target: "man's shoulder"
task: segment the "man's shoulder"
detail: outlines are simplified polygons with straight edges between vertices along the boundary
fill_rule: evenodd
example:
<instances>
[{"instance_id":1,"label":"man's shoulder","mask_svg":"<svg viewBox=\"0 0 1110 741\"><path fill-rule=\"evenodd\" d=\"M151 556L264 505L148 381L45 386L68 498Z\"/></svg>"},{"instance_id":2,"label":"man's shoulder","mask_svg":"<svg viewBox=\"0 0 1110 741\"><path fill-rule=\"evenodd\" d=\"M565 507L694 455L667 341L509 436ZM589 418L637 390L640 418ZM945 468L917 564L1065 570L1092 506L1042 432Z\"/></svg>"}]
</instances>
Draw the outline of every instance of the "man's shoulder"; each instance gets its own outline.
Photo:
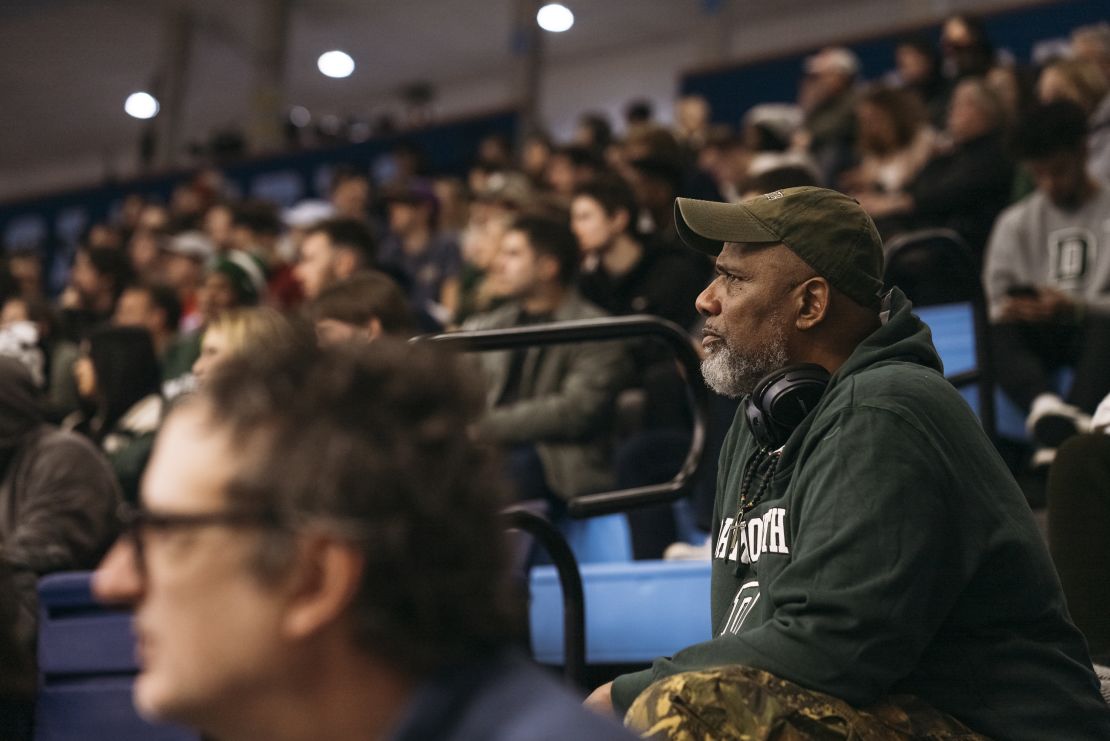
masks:
<instances>
[{"instance_id":1,"label":"man's shoulder","mask_svg":"<svg viewBox=\"0 0 1110 741\"><path fill-rule=\"evenodd\" d=\"M30 444L36 456L57 456L71 459L78 461L93 459L98 461L103 460L101 452L89 439L78 433L63 430L44 424L35 434Z\"/></svg>"},{"instance_id":2,"label":"man's shoulder","mask_svg":"<svg viewBox=\"0 0 1110 741\"><path fill-rule=\"evenodd\" d=\"M106 457L89 439L77 433L65 431L48 425L44 425L28 439L19 456L25 463L23 469L35 477L77 477L85 483L114 485L114 476Z\"/></svg>"},{"instance_id":3,"label":"man's shoulder","mask_svg":"<svg viewBox=\"0 0 1110 741\"><path fill-rule=\"evenodd\" d=\"M520 310L518 302L509 302L497 308L471 316L463 324L461 329L466 331L502 328L515 326Z\"/></svg>"},{"instance_id":4,"label":"man's shoulder","mask_svg":"<svg viewBox=\"0 0 1110 741\"><path fill-rule=\"evenodd\" d=\"M853 374L835 389L839 398L829 411L852 408L885 409L905 417L915 418L936 413L947 413L966 405L959 393L940 372L921 364L902 360L889 360L861 370Z\"/></svg>"},{"instance_id":5,"label":"man's shoulder","mask_svg":"<svg viewBox=\"0 0 1110 741\"><path fill-rule=\"evenodd\" d=\"M611 316L608 312L588 300L576 289L570 289L559 306L555 313L555 319L559 321L575 319L586 319L603 318Z\"/></svg>"},{"instance_id":6,"label":"man's shoulder","mask_svg":"<svg viewBox=\"0 0 1110 741\"><path fill-rule=\"evenodd\" d=\"M1035 190L1002 210L996 220L995 229L1023 230L1028 228L1028 219L1035 214L1043 213L1048 204L1048 199L1039 190Z\"/></svg>"}]
</instances>

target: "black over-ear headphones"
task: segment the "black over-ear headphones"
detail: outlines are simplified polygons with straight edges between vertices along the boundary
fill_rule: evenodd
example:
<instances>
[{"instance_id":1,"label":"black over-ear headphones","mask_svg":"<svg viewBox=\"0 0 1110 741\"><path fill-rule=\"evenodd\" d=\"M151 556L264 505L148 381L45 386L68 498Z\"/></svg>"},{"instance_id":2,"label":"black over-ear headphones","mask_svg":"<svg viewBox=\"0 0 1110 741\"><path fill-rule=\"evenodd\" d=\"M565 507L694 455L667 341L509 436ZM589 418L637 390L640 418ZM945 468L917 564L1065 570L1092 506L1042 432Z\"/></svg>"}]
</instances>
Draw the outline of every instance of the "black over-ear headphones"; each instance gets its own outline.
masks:
<instances>
[{"instance_id":1,"label":"black over-ear headphones","mask_svg":"<svg viewBox=\"0 0 1110 741\"><path fill-rule=\"evenodd\" d=\"M748 426L759 445L769 450L777 450L784 445L794 430L816 406L829 382L830 374L821 366L814 364L796 364L776 370L759 381L752 393L745 401L745 415Z\"/></svg>"}]
</instances>

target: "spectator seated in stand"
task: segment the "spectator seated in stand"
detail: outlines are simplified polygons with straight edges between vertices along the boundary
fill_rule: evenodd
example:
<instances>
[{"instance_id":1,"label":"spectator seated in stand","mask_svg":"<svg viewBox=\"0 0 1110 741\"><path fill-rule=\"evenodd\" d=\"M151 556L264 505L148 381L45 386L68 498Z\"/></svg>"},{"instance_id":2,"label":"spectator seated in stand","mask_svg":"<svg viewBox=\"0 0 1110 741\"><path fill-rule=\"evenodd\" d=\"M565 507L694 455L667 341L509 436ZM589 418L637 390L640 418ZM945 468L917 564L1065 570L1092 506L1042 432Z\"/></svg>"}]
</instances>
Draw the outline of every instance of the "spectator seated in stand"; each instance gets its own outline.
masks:
<instances>
[{"instance_id":1,"label":"spectator seated in stand","mask_svg":"<svg viewBox=\"0 0 1110 741\"><path fill-rule=\"evenodd\" d=\"M176 291L182 308L180 331L187 333L199 329L205 322L199 304L201 291L206 273L206 265L215 255L215 244L201 231L185 231L162 241L159 262L162 279Z\"/></svg>"},{"instance_id":2,"label":"spectator seated in stand","mask_svg":"<svg viewBox=\"0 0 1110 741\"><path fill-rule=\"evenodd\" d=\"M481 439L506 447L510 473L520 499L545 499L554 505L584 494L602 491L612 486L611 440L613 403L630 370L623 346L613 342L522 347L515 350L479 353L476 357L486 380L488 410L475 429ZM520 217L509 229L492 264L491 279L508 302L494 311L472 317L463 326L464 330L498 329L577 319L598 319L607 314L583 298L573 286L579 256L575 238L564 223L537 217Z\"/></svg>"},{"instance_id":3,"label":"spectator seated in stand","mask_svg":"<svg viewBox=\"0 0 1110 741\"><path fill-rule=\"evenodd\" d=\"M577 238L583 264L578 277L578 289L586 299L614 315L641 313L661 316L688 330L699 318L692 302L701 289L708 274L708 265L704 260L692 259L688 251L680 251L654 243L638 235L635 228L637 206L634 192L625 181L614 175L606 175L587 182L575 189L571 209L571 226Z\"/></svg>"},{"instance_id":4,"label":"spectator seated in stand","mask_svg":"<svg viewBox=\"0 0 1110 741\"><path fill-rule=\"evenodd\" d=\"M429 182L415 181L403 186L396 187L386 193L390 230L381 243L380 262L386 271L403 277L410 300L415 308L430 315L443 326L450 321L459 304L459 273L461 269L461 258L458 240L439 229L439 201Z\"/></svg>"},{"instance_id":5,"label":"spectator seated in stand","mask_svg":"<svg viewBox=\"0 0 1110 741\"><path fill-rule=\"evenodd\" d=\"M91 568L110 545L117 531L116 512L121 500L118 483L103 455L90 441L77 434L61 431L42 421L30 372L16 359L0 356L0 571L11 577L7 588L0 586L0 613L4 613L0 630L14 631L14 645L11 650L23 658L18 665L0 659L0 694L5 687L34 687L34 665L24 659L34 655L37 618L37 579L45 574L60 571ZM21 702L31 700L21 691ZM0 636L0 644L12 636Z\"/></svg>"},{"instance_id":6,"label":"spectator seated in stand","mask_svg":"<svg viewBox=\"0 0 1110 741\"><path fill-rule=\"evenodd\" d=\"M855 169L845 172L841 177L841 190L850 194L871 193L902 193L932 155L937 134L926 121L924 108L918 99L910 93L893 88L878 86L864 91L857 99L855 114L860 162Z\"/></svg>"},{"instance_id":7,"label":"spectator seated in stand","mask_svg":"<svg viewBox=\"0 0 1110 741\"><path fill-rule=\"evenodd\" d=\"M72 342L78 342L85 337L92 328L110 319L115 309L115 305L124 288L132 281L132 271L127 257L118 249L110 247L81 247L76 253L67 286L59 299L62 317L62 337Z\"/></svg>"},{"instance_id":8,"label":"spectator seated in stand","mask_svg":"<svg viewBox=\"0 0 1110 741\"><path fill-rule=\"evenodd\" d=\"M836 183L841 173L852 165L856 138L856 125L854 117L855 89L860 67L858 58L850 50L840 47L829 47L806 59L805 72L799 88L798 102L805 114L802 130L794 144L808 153L815 159L823 184Z\"/></svg>"},{"instance_id":9,"label":"spectator seated in stand","mask_svg":"<svg viewBox=\"0 0 1110 741\"><path fill-rule=\"evenodd\" d=\"M92 332L82 346L74 371L83 409L63 421L62 428L84 434L104 451L120 484L126 501L137 502L139 483L163 415L162 377L149 333L140 327L103 327Z\"/></svg>"},{"instance_id":10,"label":"spectator seated in stand","mask_svg":"<svg viewBox=\"0 0 1110 741\"><path fill-rule=\"evenodd\" d=\"M860 193L858 199L875 221L885 238L909 230L924 228L951 228L961 235L977 255L981 255L995 217L1009 203L1014 169L1004 145L1005 109L997 94L980 78L967 78L956 86L950 104L946 134L950 142L937 150L903 192L890 194Z\"/></svg>"},{"instance_id":11,"label":"spectator seated in stand","mask_svg":"<svg viewBox=\"0 0 1110 741\"><path fill-rule=\"evenodd\" d=\"M894 76L900 88L916 96L926 109L928 120L932 126L939 129L945 125L949 98L951 93L951 83L945 77L942 71L941 55L934 42L928 36L912 36L898 41L895 51L895 65Z\"/></svg>"},{"instance_id":12,"label":"spectator seated in stand","mask_svg":"<svg viewBox=\"0 0 1110 741\"><path fill-rule=\"evenodd\" d=\"M1055 449L1069 435L1085 431L1096 406L1110 390L1110 236L1105 229L1110 216L1110 187L1095 180L1086 172L1086 117L1081 109L1069 102L1056 102L1034 109L1018 130L1015 149L1036 180L1036 191L1001 214L990 237L984 278L992 322L991 343L995 367L1005 370L997 375L1002 389L1028 415L1026 425L1040 448L1035 455L1034 465L1050 463ZM1063 366L1074 366L1075 376L1066 404L1053 384L1051 372Z\"/></svg>"}]
</instances>

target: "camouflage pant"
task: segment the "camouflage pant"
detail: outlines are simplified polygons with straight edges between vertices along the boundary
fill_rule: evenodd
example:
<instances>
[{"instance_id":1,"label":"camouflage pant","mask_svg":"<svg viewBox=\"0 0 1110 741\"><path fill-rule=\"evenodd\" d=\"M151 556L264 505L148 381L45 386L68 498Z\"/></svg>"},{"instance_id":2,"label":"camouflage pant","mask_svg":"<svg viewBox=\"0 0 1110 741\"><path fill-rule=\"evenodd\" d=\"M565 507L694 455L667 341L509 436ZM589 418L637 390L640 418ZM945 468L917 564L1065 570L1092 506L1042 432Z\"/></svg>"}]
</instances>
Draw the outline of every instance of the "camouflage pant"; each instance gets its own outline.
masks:
<instances>
[{"instance_id":1,"label":"camouflage pant","mask_svg":"<svg viewBox=\"0 0 1110 741\"><path fill-rule=\"evenodd\" d=\"M675 675L654 683L635 700L625 718L625 724L646 738L676 741L797 741L803 740L874 741L894 739L915 739L988 741L953 718L910 696L894 696L865 709L855 709L840 699L804 688L763 671L743 666L732 666Z\"/></svg>"}]
</instances>

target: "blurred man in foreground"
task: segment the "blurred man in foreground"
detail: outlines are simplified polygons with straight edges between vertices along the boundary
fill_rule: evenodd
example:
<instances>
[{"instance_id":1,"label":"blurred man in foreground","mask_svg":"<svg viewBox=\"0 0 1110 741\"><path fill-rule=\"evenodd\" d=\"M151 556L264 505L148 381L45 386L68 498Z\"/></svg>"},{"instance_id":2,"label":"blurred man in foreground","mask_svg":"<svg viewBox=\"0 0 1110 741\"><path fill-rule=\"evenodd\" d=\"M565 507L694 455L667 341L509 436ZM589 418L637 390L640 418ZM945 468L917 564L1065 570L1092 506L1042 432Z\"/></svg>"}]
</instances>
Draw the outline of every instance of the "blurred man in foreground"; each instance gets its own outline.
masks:
<instances>
[{"instance_id":1,"label":"blurred man in foreground","mask_svg":"<svg viewBox=\"0 0 1110 741\"><path fill-rule=\"evenodd\" d=\"M505 649L511 621L501 527L495 512L502 495L483 452L466 435L480 405L447 358L384 339L367 346L330 351L292 350L282 356L231 360L170 415L156 446L144 483L143 506L128 516L129 533L108 555L94 578L94 592L105 601L133 604L141 670L134 687L135 706L146 716L186 723L220 739L456 739L620 739L622 729L581 709L567 692Z\"/></svg>"}]
</instances>

